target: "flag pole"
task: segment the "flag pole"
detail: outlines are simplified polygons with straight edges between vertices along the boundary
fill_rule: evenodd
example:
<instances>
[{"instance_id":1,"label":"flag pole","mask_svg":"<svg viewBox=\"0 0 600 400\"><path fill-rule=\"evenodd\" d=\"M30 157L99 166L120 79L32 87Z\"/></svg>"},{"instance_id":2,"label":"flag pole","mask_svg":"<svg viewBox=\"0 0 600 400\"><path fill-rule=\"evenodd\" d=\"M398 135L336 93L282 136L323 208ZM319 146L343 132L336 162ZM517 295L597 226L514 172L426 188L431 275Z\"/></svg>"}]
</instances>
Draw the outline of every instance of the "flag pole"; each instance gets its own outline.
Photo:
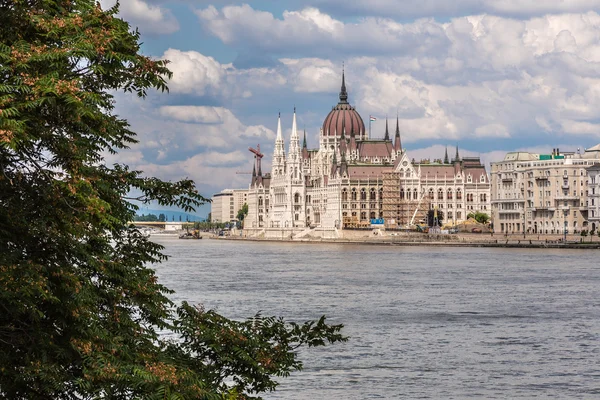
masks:
<instances>
[{"instance_id":1,"label":"flag pole","mask_svg":"<svg viewBox=\"0 0 600 400\"><path fill-rule=\"evenodd\" d=\"M369 133L368 137L369 135L368 139L372 138L371 137L371 116L369 116Z\"/></svg>"}]
</instances>

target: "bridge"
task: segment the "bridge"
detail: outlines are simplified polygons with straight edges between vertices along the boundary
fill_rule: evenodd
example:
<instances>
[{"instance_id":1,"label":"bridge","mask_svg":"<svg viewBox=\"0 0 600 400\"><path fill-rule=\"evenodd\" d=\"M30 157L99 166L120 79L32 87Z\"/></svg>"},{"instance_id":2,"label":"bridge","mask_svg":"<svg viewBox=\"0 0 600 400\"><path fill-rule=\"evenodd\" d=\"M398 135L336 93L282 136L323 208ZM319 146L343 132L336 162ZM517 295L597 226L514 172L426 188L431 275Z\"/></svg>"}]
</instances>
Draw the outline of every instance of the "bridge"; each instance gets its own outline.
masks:
<instances>
[{"instance_id":1,"label":"bridge","mask_svg":"<svg viewBox=\"0 0 600 400\"><path fill-rule=\"evenodd\" d=\"M144 227L162 229L166 231L176 231L183 230L187 224L189 226L193 225L193 222L185 222L163 221L134 221L130 223L138 227Z\"/></svg>"}]
</instances>

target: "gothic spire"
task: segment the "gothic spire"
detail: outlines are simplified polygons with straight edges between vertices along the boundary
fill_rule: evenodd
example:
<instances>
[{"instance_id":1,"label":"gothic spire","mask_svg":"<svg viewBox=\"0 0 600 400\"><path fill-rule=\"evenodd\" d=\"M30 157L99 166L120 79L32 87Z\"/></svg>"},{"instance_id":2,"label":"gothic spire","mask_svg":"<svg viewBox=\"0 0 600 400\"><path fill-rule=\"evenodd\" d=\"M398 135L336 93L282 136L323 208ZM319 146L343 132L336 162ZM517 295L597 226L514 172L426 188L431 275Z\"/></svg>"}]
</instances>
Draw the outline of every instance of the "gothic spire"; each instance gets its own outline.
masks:
<instances>
[{"instance_id":1,"label":"gothic spire","mask_svg":"<svg viewBox=\"0 0 600 400\"><path fill-rule=\"evenodd\" d=\"M399 119L397 115L397 120L395 136L394 150L396 151L400 151L402 150L400 134L399 125Z\"/></svg>"},{"instance_id":2,"label":"gothic spire","mask_svg":"<svg viewBox=\"0 0 600 400\"><path fill-rule=\"evenodd\" d=\"M384 140L388 141L389 140L390 140L389 136L388 123L388 119L386 116L386 124L385 135Z\"/></svg>"},{"instance_id":3,"label":"gothic spire","mask_svg":"<svg viewBox=\"0 0 600 400\"><path fill-rule=\"evenodd\" d=\"M458 146L457 144L456 149L455 162L461 161L460 160Z\"/></svg>"},{"instance_id":4,"label":"gothic spire","mask_svg":"<svg viewBox=\"0 0 600 400\"><path fill-rule=\"evenodd\" d=\"M347 98L348 100L348 96L346 88L345 79L345 72L343 67L342 80L342 84L340 94L339 93L340 104L346 104L348 103Z\"/></svg>"},{"instance_id":5,"label":"gothic spire","mask_svg":"<svg viewBox=\"0 0 600 400\"><path fill-rule=\"evenodd\" d=\"M280 111L278 114L278 122L277 131L277 135L276 139L283 139L282 137L281 124L281 120Z\"/></svg>"},{"instance_id":6,"label":"gothic spire","mask_svg":"<svg viewBox=\"0 0 600 400\"><path fill-rule=\"evenodd\" d=\"M303 149L306 149L307 147L306 134L306 130L304 129L303 145Z\"/></svg>"},{"instance_id":7,"label":"gothic spire","mask_svg":"<svg viewBox=\"0 0 600 400\"><path fill-rule=\"evenodd\" d=\"M448 156L447 145L445 149L444 164L449 164L449 158Z\"/></svg>"},{"instance_id":8,"label":"gothic spire","mask_svg":"<svg viewBox=\"0 0 600 400\"><path fill-rule=\"evenodd\" d=\"M296 112L296 107L294 106L293 116L292 127L291 139L294 139L298 137L297 131Z\"/></svg>"}]
</instances>

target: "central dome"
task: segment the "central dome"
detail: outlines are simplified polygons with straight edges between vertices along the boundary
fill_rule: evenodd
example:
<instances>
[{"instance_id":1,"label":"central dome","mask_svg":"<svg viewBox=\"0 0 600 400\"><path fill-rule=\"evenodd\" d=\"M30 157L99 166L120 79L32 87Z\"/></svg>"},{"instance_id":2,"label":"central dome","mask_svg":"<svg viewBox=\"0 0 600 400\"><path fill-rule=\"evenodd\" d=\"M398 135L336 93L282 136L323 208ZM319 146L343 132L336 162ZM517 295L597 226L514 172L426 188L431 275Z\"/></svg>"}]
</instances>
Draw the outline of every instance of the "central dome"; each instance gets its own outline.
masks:
<instances>
[{"instance_id":1,"label":"central dome","mask_svg":"<svg viewBox=\"0 0 600 400\"><path fill-rule=\"evenodd\" d=\"M343 72L342 79L342 85L339 97L339 102L327 116L323 124L323 134L326 136L341 136L345 130L345 136L350 136L352 133L362 138L365 133L365 125L359 113L347 102L348 96L345 84L345 77Z\"/></svg>"}]
</instances>

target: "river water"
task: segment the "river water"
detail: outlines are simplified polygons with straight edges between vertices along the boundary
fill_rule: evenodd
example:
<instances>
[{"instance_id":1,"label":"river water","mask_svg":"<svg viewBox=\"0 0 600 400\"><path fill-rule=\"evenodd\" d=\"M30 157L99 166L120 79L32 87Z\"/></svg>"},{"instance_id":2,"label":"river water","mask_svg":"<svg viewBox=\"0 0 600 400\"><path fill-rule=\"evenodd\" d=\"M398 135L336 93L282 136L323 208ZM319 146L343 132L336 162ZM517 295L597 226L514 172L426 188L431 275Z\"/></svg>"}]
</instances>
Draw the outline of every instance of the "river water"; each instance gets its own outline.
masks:
<instances>
[{"instance_id":1,"label":"river water","mask_svg":"<svg viewBox=\"0 0 600 400\"><path fill-rule=\"evenodd\" d=\"M306 369L282 380L277 391L265 395L265 399L431 399L600 398L600 252L594 250L502 249L435 247L397 247L206 240L197 241L158 237L152 239L165 246L170 259L156 268L161 282L176 291L172 300L201 304L231 318L242 319L260 311L264 315L275 315L299 322L327 315L329 323L344 323L349 342L300 352Z\"/></svg>"}]
</instances>

